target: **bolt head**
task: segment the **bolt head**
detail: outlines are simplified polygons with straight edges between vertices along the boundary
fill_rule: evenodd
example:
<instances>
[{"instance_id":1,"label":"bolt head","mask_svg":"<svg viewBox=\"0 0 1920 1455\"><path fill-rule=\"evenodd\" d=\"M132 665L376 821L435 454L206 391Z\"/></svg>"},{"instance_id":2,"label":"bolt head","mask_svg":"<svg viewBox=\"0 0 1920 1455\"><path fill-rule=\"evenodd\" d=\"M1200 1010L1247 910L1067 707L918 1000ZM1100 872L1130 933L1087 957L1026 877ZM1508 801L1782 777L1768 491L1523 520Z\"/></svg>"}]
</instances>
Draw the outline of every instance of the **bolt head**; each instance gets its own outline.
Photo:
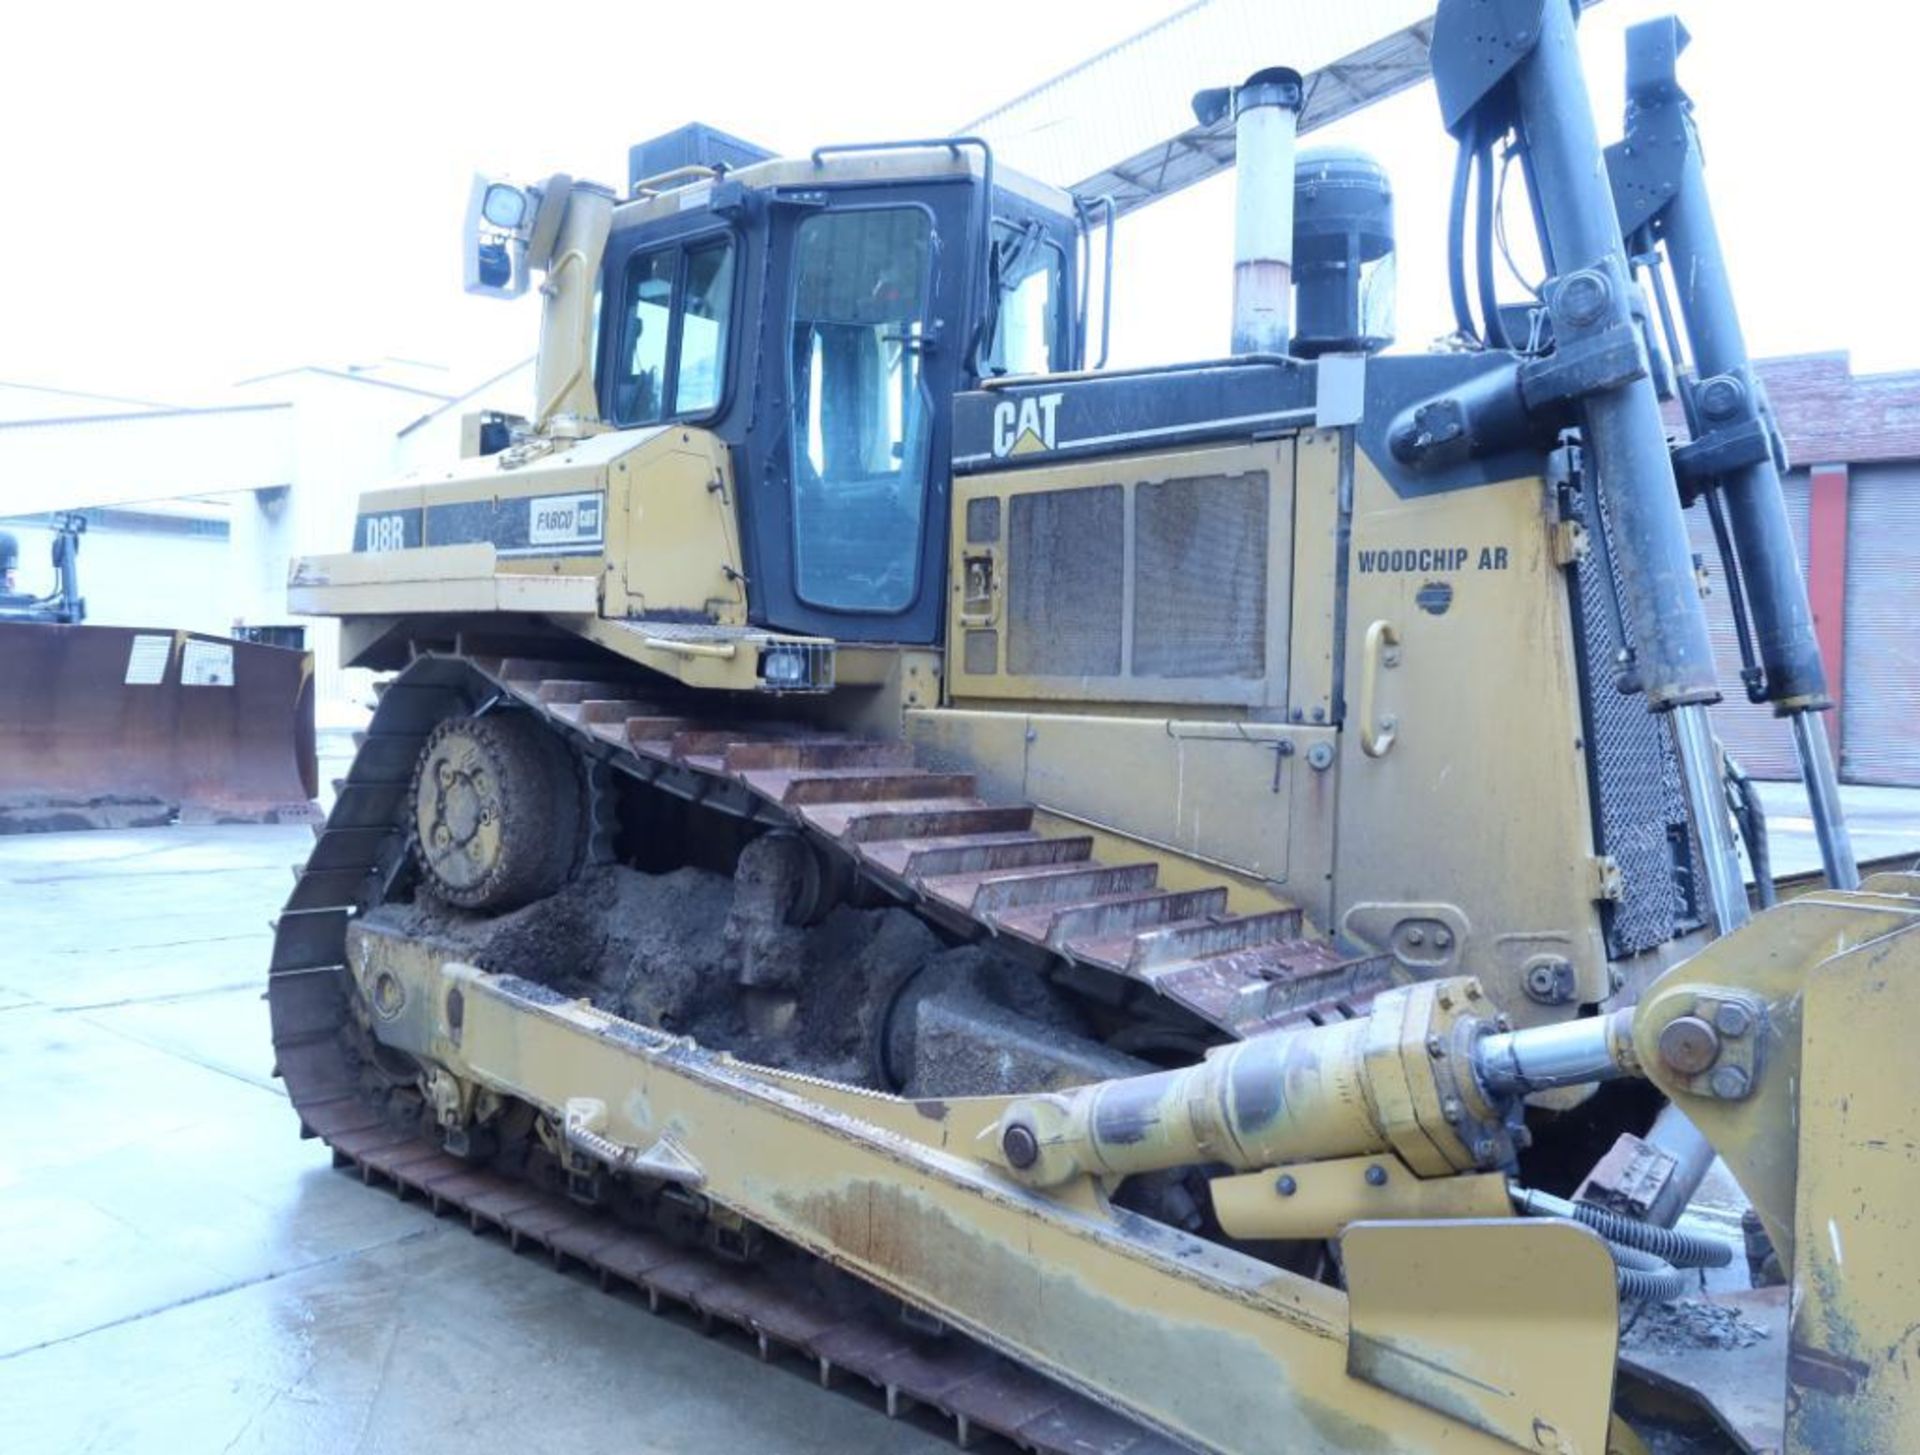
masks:
<instances>
[{"instance_id":1,"label":"bolt head","mask_svg":"<svg viewBox=\"0 0 1920 1455\"><path fill-rule=\"evenodd\" d=\"M1023 1123L1014 1123L1005 1128L1002 1135L1002 1151L1009 1164L1017 1170L1028 1170L1039 1160L1039 1146L1033 1130Z\"/></svg>"},{"instance_id":2,"label":"bolt head","mask_svg":"<svg viewBox=\"0 0 1920 1455\"><path fill-rule=\"evenodd\" d=\"M1716 1068L1708 1084L1716 1097L1732 1100L1744 1098L1749 1088L1750 1080L1746 1071L1738 1065L1727 1065Z\"/></svg>"},{"instance_id":3,"label":"bolt head","mask_svg":"<svg viewBox=\"0 0 1920 1455\"><path fill-rule=\"evenodd\" d=\"M1698 398L1700 411L1709 421L1723 421L1736 415L1744 403L1746 390L1738 379L1729 375L1719 375L1705 381L1700 387Z\"/></svg>"},{"instance_id":4,"label":"bolt head","mask_svg":"<svg viewBox=\"0 0 1920 1455\"><path fill-rule=\"evenodd\" d=\"M1448 948L1452 943L1452 933L1443 926L1434 931L1433 939L1436 947L1442 949Z\"/></svg>"},{"instance_id":5,"label":"bolt head","mask_svg":"<svg viewBox=\"0 0 1920 1455\"><path fill-rule=\"evenodd\" d=\"M1596 270L1583 269L1568 276L1554 298L1555 310L1566 323L1576 328L1583 328L1598 322L1607 310L1613 290L1606 277Z\"/></svg>"},{"instance_id":6,"label":"bolt head","mask_svg":"<svg viewBox=\"0 0 1920 1455\"><path fill-rule=\"evenodd\" d=\"M1387 1183L1388 1175L1384 1167L1376 1163L1368 1166L1365 1171L1364 1178L1368 1185L1375 1187L1381 1187Z\"/></svg>"},{"instance_id":7,"label":"bolt head","mask_svg":"<svg viewBox=\"0 0 1920 1455\"><path fill-rule=\"evenodd\" d=\"M1297 1190L1297 1181L1291 1174L1283 1174L1276 1180L1275 1189L1280 1196L1291 1197Z\"/></svg>"},{"instance_id":8,"label":"bolt head","mask_svg":"<svg viewBox=\"0 0 1920 1455\"><path fill-rule=\"evenodd\" d=\"M1457 1099L1449 1097L1442 1102L1442 1108L1444 1119L1450 1123L1459 1121L1462 1114L1461 1104Z\"/></svg>"},{"instance_id":9,"label":"bolt head","mask_svg":"<svg viewBox=\"0 0 1920 1455\"><path fill-rule=\"evenodd\" d=\"M1408 929L1405 936L1407 943L1414 946L1424 945L1425 939L1425 932L1417 926Z\"/></svg>"},{"instance_id":10,"label":"bolt head","mask_svg":"<svg viewBox=\"0 0 1920 1455\"><path fill-rule=\"evenodd\" d=\"M1483 1165L1490 1163L1494 1160L1497 1150L1494 1142L1489 1138L1480 1138L1473 1143L1472 1152L1476 1162Z\"/></svg>"},{"instance_id":11,"label":"bolt head","mask_svg":"<svg viewBox=\"0 0 1920 1455\"><path fill-rule=\"evenodd\" d=\"M1707 1070L1717 1058L1720 1050L1718 1034L1708 1022L1696 1016L1679 1016L1662 1028L1658 1040L1659 1054L1668 1068L1683 1075L1697 1075Z\"/></svg>"},{"instance_id":12,"label":"bolt head","mask_svg":"<svg viewBox=\"0 0 1920 1455\"><path fill-rule=\"evenodd\" d=\"M1745 1006L1732 1002L1723 1002L1716 1010L1713 1023L1722 1035L1735 1038L1745 1035L1751 1026L1752 1016Z\"/></svg>"},{"instance_id":13,"label":"bolt head","mask_svg":"<svg viewBox=\"0 0 1920 1455\"><path fill-rule=\"evenodd\" d=\"M1445 1053L1445 1046L1439 1034L1430 1034L1426 1040L1426 1049L1431 1056L1437 1058L1443 1057Z\"/></svg>"}]
</instances>

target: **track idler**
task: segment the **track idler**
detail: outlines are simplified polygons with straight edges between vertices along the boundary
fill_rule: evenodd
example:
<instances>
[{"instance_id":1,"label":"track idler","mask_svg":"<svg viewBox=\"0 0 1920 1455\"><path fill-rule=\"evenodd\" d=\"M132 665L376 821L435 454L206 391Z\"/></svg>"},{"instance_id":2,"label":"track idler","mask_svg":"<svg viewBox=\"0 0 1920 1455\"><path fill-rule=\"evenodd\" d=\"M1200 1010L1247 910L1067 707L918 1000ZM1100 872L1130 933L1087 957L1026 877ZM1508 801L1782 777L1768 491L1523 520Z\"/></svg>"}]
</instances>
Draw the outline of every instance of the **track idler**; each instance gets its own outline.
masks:
<instances>
[{"instance_id":1,"label":"track idler","mask_svg":"<svg viewBox=\"0 0 1920 1455\"><path fill-rule=\"evenodd\" d=\"M522 906L557 890L577 867L583 818L580 781L565 745L530 713L508 712L446 719L432 731L417 763L412 788L411 850L426 879L441 898L462 908L498 912Z\"/></svg>"}]
</instances>

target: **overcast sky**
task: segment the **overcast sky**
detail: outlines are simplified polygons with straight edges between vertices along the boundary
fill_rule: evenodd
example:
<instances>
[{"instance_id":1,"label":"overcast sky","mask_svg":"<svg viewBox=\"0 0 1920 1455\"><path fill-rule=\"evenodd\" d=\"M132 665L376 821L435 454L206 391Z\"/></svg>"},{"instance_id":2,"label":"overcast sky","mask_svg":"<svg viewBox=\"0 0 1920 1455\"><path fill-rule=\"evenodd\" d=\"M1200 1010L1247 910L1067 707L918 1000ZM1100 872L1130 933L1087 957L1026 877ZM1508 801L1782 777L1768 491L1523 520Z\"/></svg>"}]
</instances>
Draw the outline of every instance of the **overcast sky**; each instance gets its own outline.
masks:
<instances>
[{"instance_id":1,"label":"overcast sky","mask_svg":"<svg viewBox=\"0 0 1920 1455\"><path fill-rule=\"evenodd\" d=\"M169 400L205 399L240 378L295 364L364 362L389 354L446 364L461 385L531 351L533 319L524 306L462 296L457 242L469 179L476 169L533 177L558 170L622 184L626 144L696 118L789 153L826 141L944 132L1171 12L1170 0L980 0L941 6L879 0L531 5L343 1L292 7L257 2L17 7L8 20L9 78L0 98L6 224L0 231L0 379ZM1695 97L1731 264L1757 354L1850 347L1858 369L1920 367L1911 266L1916 10L1886 1L1606 0L1582 25L1603 137L1619 131L1621 31L1628 22L1679 9L1695 36L1682 76ZM1224 180L1122 222L1115 361L1141 362L1221 352L1227 333L1232 183ZM1400 216L1402 340L1419 347L1448 327L1441 260L1449 151L1427 86L1316 137L1372 149L1393 172ZM1224 56L1222 80L1286 58Z\"/></svg>"}]
</instances>

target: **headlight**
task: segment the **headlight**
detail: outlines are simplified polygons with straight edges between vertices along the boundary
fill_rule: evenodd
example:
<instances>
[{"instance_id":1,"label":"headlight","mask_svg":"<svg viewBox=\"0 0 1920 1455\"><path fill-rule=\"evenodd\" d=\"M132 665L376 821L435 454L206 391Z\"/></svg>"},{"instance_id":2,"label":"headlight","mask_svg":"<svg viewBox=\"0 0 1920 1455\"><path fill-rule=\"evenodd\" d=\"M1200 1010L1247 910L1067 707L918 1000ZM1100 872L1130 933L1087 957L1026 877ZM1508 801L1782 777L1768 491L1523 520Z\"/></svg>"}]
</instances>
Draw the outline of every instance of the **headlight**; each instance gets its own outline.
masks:
<instances>
[{"instance_id":1,"label":"headlight","mask_svg":"<svg viewBox=\"0 0 1920 1455\"><path fill-rule=\"evenodd\" d=\"M829 643L779 643L762 649L759 661L759 677L762 687L771 691L826 691L833 686L833 646Z\"/></svg>"}]
</instances>

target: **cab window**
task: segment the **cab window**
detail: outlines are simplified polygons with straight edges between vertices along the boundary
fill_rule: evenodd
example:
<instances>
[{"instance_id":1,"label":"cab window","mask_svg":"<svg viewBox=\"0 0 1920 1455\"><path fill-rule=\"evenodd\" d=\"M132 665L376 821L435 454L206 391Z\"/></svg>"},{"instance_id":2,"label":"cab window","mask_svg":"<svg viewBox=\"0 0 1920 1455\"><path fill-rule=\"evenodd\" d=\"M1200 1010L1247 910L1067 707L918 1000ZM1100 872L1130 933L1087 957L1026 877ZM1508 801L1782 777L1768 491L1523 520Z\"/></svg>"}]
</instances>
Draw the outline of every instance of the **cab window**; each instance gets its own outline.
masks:
<instances>
[{"instance_id":1,"label":"cab window","mask_svg":"<svg viewBox=\"0 0 1920 1455\"><path fill-rule=\"evenodd\" d=\"M731 239L721 236L636 253L627 261L622 284L621 332L615 352L608 406L613 421L626 427L709 414L720 404L724 388L735 251Z\"/></svg>"},{"instance_id":2,"label":"cab window","mask_svg":"<svg viewBox=\"0 0 1920 1455\"><path fill-rule=\"evenodd\" d=\"M1063 318L1065 259L1060 247L1034 229L1024 229L997 219L994 225L996 274L999 294L993 342L984 364L988 375L1033 374L1061 371L1071 366L1059 353L1064 347Z\"/></svg>"},{"instance_id":3,"label":"cab window","mask_svg":"<svg viewBox=\"0 0 1920 1455\"><path fill-rule=\"evenodd\" d=\"M933 407L922 375L932 221L925 208L910 206L827 212L804 219L796 231L793 309L790 336L796 591L801 600L817 607L845 611L899 611L911 606L917 594Z\"/></svg>"}]
</instances>

